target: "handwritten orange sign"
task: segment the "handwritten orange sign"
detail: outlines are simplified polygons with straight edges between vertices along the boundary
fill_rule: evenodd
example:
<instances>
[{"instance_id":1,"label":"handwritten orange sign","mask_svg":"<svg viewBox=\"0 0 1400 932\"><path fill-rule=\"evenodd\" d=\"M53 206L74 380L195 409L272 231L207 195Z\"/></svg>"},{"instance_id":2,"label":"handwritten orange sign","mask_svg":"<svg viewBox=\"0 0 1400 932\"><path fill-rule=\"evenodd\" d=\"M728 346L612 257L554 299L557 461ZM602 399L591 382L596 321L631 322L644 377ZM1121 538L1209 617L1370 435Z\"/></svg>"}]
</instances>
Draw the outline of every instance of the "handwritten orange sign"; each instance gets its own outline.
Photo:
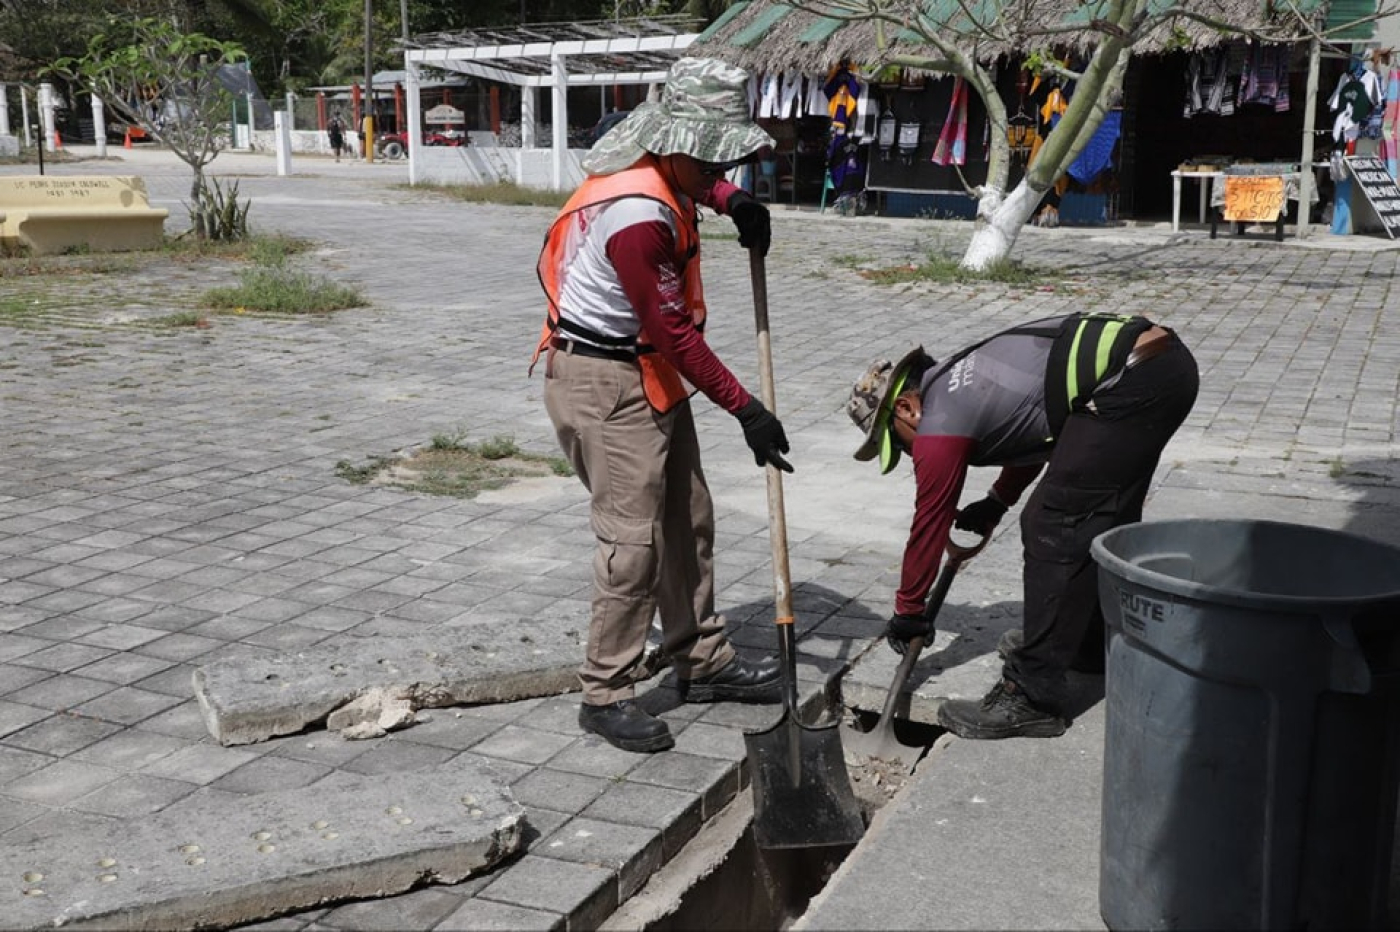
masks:
<instances>
[{"instance_id":1,"label":"handwritten orange sign","mask_svg":"<svg viewBox=\"0 0 1400 932\"><path fill-rule=\"evenodd\" d=\"M1278 176L1225 176L1223 219L1230 221L1263 223L1276 221L1284 208L1285 198L1284 178Z\"/></svg>"}]
</instances>

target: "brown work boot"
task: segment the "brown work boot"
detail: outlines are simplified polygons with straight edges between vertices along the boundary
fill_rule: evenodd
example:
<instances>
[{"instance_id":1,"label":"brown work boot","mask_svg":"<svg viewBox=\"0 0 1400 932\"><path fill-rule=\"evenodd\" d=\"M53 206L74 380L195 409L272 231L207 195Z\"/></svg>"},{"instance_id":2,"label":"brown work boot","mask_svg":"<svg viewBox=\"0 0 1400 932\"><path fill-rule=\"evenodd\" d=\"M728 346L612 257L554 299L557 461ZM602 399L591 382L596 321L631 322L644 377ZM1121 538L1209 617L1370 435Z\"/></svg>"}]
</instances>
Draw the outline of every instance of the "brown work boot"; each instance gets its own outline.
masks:
<instances>
[{"instance_id":1,"label":"brown work boot","mask_svg":"<svg viewBox=\"0 0 1400 932\"><path fill-rule=\"evenodd\" d=\"M1062 735L1069 724L1055 713L1034 704L1019 686L1003 676L982 700L946 700L939 708L937 715L938 724L959 737L970 739L998 739L1012 737L1053 737Z\"/></svg>"},{"instance_id":2,"label":"brown work boot","mask_svg":"<svg viewBox=\"0 0 1400 932\"><path fill-rule=\"evenodd\" d=\"M671 749L675 743L666 723L645 711L629 698L605 705L581 704L578 722L583 731L598 735L614 746L626 751L637 753L651 753Z\"/></svg>"}]
</instances>

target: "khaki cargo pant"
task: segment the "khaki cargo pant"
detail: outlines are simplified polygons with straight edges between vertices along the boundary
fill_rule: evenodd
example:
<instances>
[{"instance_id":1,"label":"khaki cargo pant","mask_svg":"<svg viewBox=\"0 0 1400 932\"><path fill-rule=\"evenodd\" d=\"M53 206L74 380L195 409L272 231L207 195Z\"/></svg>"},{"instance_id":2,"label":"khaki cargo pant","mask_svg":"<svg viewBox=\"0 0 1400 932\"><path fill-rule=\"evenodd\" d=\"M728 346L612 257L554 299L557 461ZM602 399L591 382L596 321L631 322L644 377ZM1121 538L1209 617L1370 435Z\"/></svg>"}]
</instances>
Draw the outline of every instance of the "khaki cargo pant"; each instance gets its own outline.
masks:
<instances>
[{"instance_id":1,"label":"khaki cargo pant","mask_svg":"<svg viewBox=\"0 0 1400 932\"><path fill-rule=\"evenodd\" d=\"M546 375L544 401L564 453L591 496L591 525L596 537L592 610L585 660L579 671L585 704L602 705L635 696L634 683L643 676L641 663L652 618L660 611L664 651L682 678L707 675L725 667L735 654L724 635L724 618L715 614L713 569L714 509L702 469L691 405L686 400L664 415L656 414L643 395L639 369L632 363L581 356L550 349Z\"/></svg>"}]
</instances>

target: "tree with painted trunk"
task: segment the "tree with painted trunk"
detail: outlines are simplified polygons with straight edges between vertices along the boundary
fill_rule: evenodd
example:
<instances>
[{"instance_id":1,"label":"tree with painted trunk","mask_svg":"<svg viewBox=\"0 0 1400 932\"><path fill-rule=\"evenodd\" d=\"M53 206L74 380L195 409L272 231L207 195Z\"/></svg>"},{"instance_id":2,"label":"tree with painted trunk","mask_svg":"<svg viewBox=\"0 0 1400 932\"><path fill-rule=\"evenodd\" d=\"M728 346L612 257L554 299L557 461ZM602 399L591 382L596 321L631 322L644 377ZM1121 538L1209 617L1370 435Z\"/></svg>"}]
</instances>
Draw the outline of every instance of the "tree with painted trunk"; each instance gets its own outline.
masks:
<instances>
[{"instance_id":1,"label":"tree with painted trunk","mask_svg":"<svg viewBox=\"0 0 1400 932\"><path fill-rule=\"evenodd\" d=\"M163 144L193 170L189 209L193 228L198 238L223 238L233 233L224 219L240 213L237 203L229 205L217 184L209 185L204 168L230 143L229 130L236 97L219 78L220 66L240 64L245 58L241 46L196 33L184 33L166 20L139 18L125 21L114 19L89 41L85 55L58 59L48 70L90 90L110 108Z\"/></svg>"}]
</instances>

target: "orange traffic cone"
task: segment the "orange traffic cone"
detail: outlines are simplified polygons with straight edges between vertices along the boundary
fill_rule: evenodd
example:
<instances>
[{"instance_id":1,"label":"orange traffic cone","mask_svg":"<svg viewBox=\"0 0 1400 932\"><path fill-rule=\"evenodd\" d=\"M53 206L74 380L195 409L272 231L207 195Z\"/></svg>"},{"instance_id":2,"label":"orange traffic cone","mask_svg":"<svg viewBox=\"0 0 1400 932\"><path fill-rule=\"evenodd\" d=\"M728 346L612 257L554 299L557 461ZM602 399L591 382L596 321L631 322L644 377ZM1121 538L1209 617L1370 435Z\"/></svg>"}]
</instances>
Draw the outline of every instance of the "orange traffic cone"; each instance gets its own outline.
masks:
<instances>
[{"instance_id":1,"label":"orange traffic cone","mask_svg":"<svg viewBox=\"0 0 1400 932\"><path fill-rule=\"evenodd\" d=\"M133 147L131 136L129 129L125 132L123 147L127 149L132 149Z\"/></svg>"}]
</instances>

